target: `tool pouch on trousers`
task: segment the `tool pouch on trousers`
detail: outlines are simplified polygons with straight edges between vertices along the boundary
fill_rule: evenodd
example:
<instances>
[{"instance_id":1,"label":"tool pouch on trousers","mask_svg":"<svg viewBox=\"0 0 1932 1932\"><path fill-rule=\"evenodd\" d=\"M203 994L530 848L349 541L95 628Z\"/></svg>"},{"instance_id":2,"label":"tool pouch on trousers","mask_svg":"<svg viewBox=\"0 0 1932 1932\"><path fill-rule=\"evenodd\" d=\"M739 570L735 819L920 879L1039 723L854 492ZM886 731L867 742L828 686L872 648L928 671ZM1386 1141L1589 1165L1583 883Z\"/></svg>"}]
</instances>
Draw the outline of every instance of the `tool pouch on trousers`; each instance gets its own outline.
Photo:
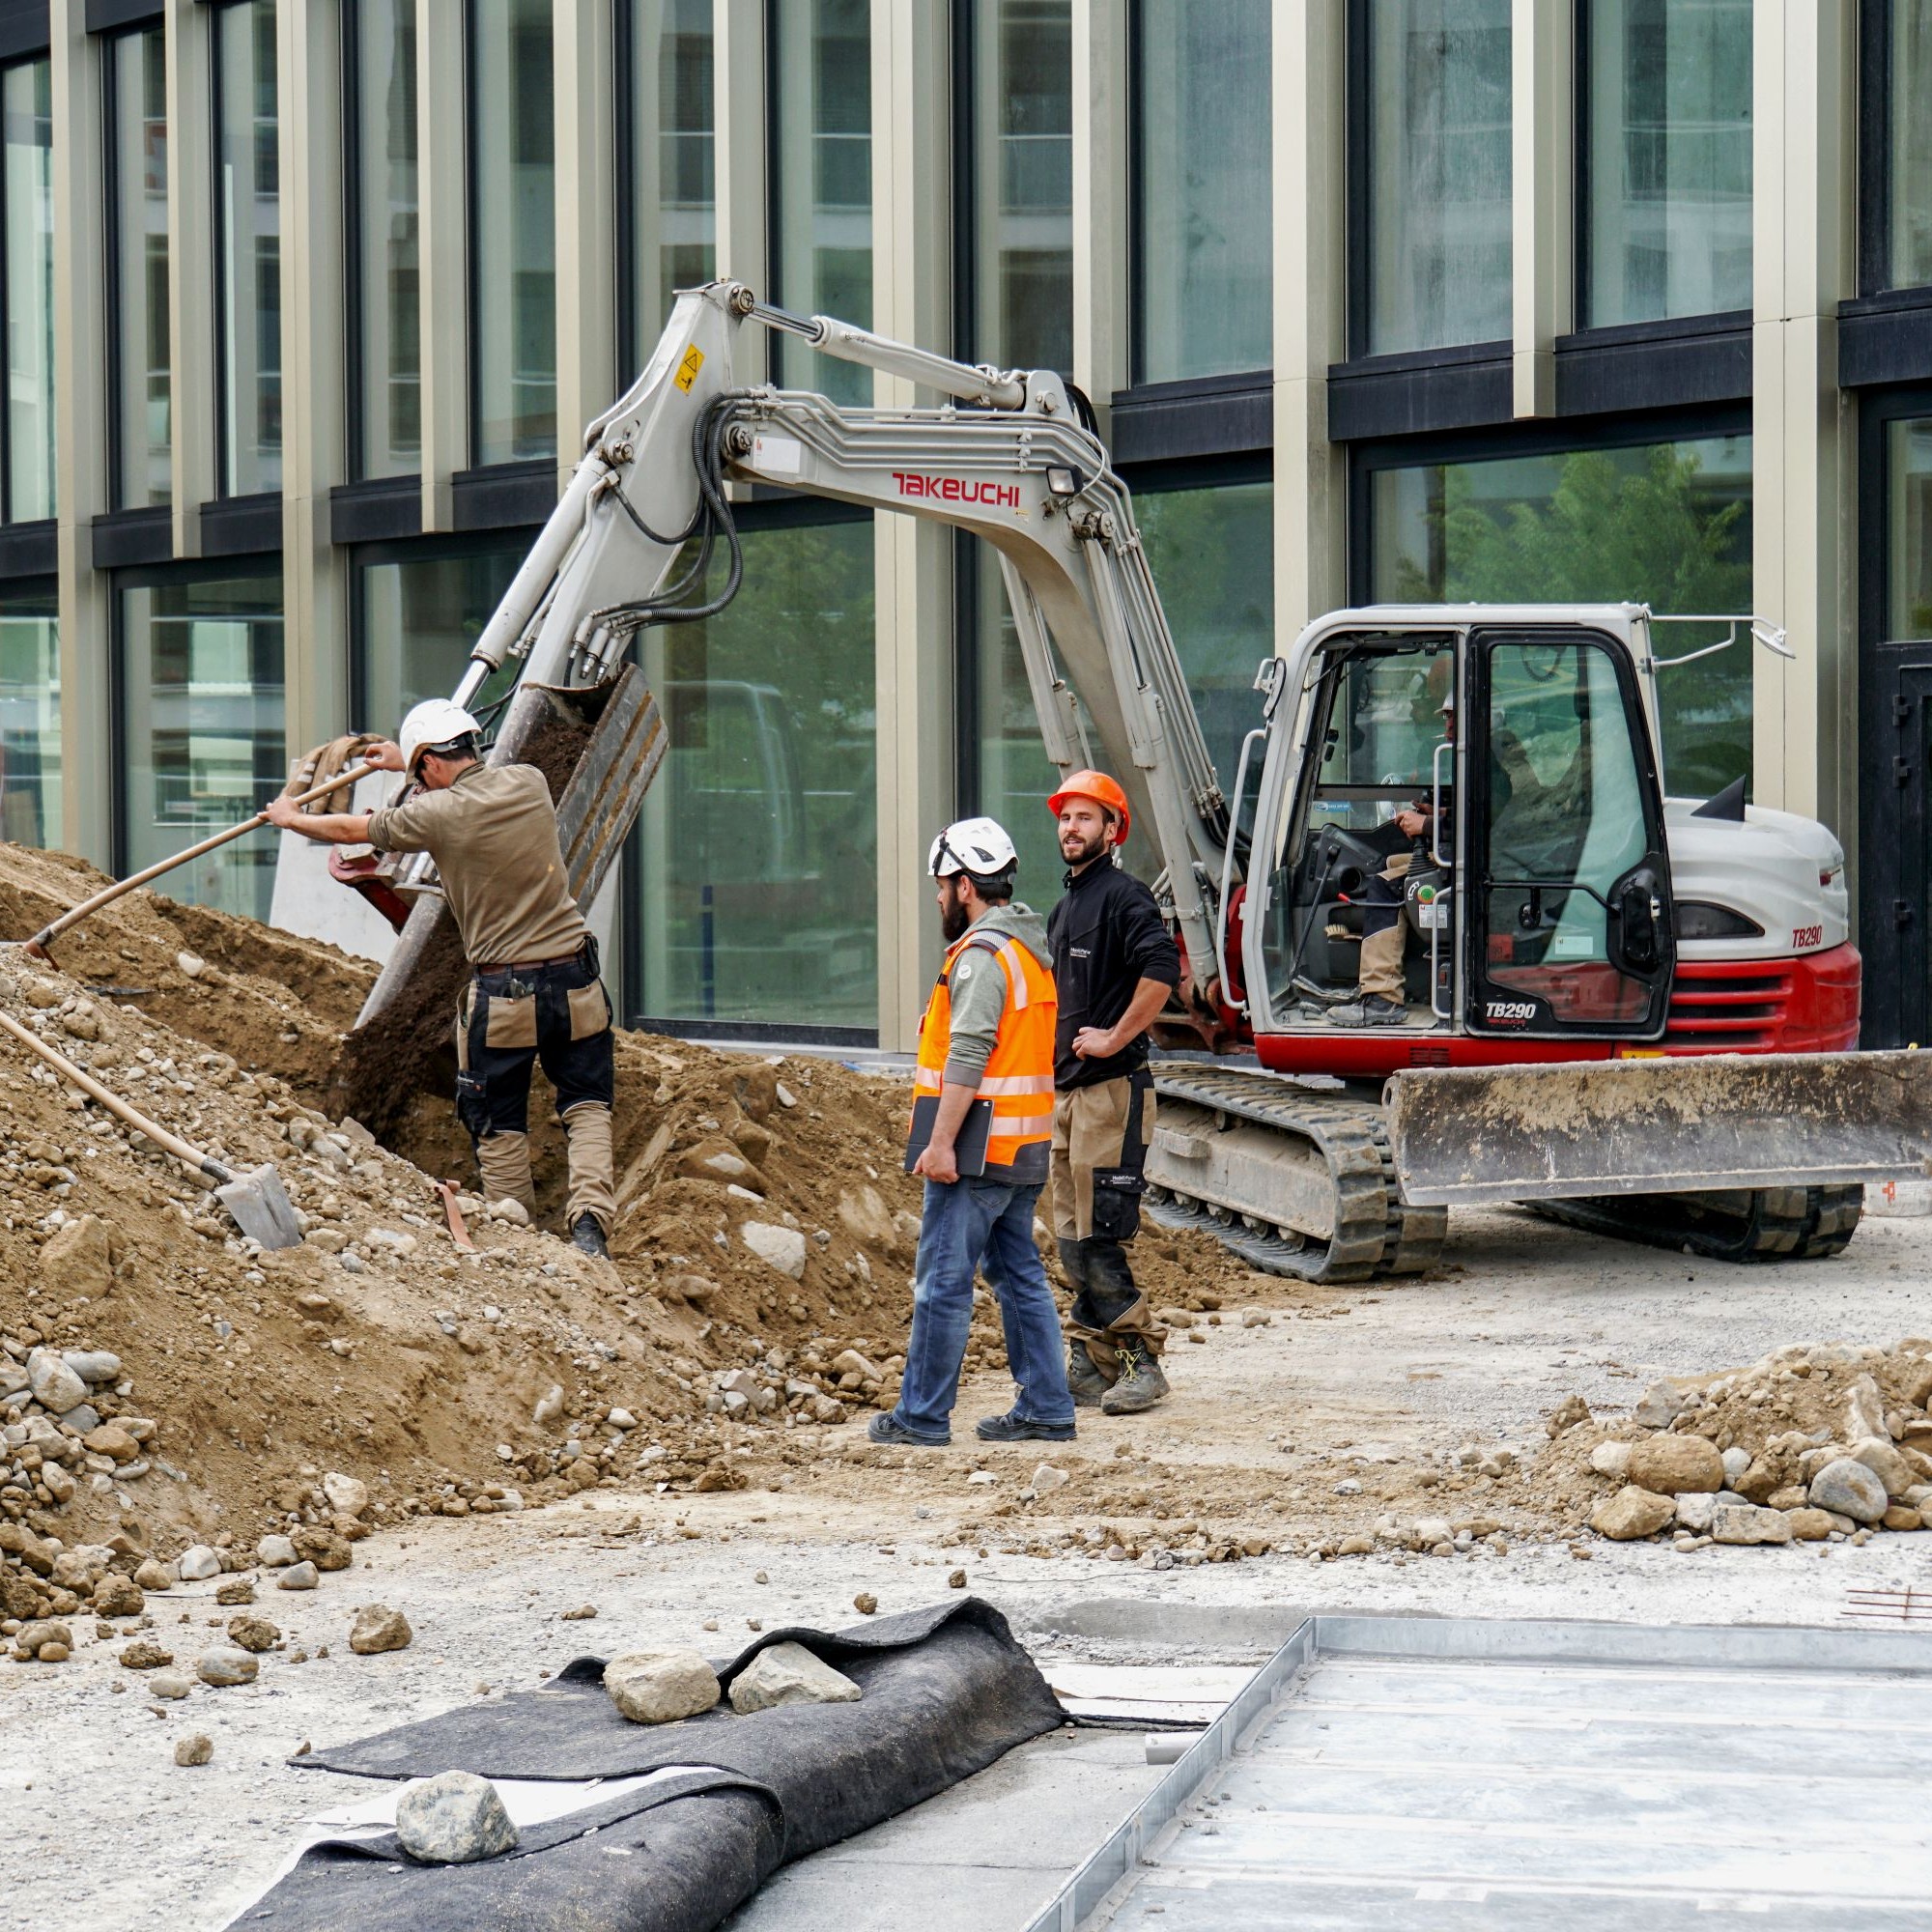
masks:
<instances>
[{"instance_id":1,"label":"tool pouch on trousers","mask_svg":"<svg viewBox=\"0 0 1932 1932\"><path fill-rule=\"evenodd\" d=\"M1145 1179L1139 1168L1095 1168L1093 1173L1093 1236L1098 1239L1129 1240L1138 1234Z\"/></svg>"},{"instance_id":2,"label":"tool pouch on trousers","mask_svg":"<svg viewBox=\"0 0 1932 1932\"><path fill-rule=\"evenodd\" d=\"M464 1069L457 1074L455 1085L455 1106L459 1122L472 1137L480 1138L488 1132L491 1123L485 1097L485 1084L482 1075Z\"/></svg>"}]
</instances>

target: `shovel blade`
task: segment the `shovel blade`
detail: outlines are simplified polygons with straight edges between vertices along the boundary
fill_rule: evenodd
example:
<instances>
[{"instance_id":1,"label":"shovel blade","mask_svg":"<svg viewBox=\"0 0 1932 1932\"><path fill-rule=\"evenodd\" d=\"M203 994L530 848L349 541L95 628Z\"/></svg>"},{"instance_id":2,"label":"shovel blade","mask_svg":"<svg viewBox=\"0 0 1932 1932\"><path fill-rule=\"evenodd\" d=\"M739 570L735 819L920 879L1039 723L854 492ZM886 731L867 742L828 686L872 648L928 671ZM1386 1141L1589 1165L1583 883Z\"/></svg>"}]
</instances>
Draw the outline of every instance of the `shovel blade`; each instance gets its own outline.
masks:
<instances>
[{"instance_id":1,"label":"shovel blade","mask_svg":"<svg viewBox=\"0 0 1932 1932\"><path fill-rule=\"evenodd\" d=\"M1387 1094L1391 1147L1404 1199L1412 1204L1462 1207L1515 1201L1866 1183L1925 1175L1932 1151L1932 1053L1885 1052L1804 1055L1727 1055L1410 1071L1393 1077Z\"/></svg>"},{"instance_id":2,"label":"shovel blade","mask_svg":"<svg viewBox=\"0 0 1932 1932\"><path fill-rule=\"evenodd\" d=\"M303 1236L278 1170L267 1163L213 1190L243 1234L255 1239L265 1250L286 1249L300 1245Z\"/></svg>"}]
</instances>

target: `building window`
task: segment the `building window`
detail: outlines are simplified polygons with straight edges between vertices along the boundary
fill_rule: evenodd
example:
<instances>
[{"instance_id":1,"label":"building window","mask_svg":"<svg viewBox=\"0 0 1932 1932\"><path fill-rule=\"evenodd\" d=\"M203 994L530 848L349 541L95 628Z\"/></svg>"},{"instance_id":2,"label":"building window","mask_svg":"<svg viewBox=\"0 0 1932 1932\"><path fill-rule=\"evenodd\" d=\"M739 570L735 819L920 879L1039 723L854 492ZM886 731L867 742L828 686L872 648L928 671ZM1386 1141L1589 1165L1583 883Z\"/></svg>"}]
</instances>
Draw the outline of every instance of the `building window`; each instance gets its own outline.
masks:
<instances>
[{"instance_id":1,"label":"building window","mask_svg":"<svg viewBox=\"0 0 1932 1932\"><path fill-rule=\"evenodd\" d=\"M469 0L469 247L473 463L480 466L553 457L557 449L554 232L554 52L551 0Z\"/></svg>"},{"instance_id":2,"label":"building window","mask_svg":"<svg viewBox=\"0 0 1932 1932\"><path fill-rule=\"evenodd\" d=\"M186 576L173 569L152 582L126 582L118 590L116 714L120 724L121 834L116 867L124 872L145 867L257 811L280 789L286 775L282 582L279 569L268 574L220 577ZM262 920L269 914L277 846L274 840L250 838L221 847L172 876L170 895Z\"/></svg>"},{"instance_id":3,"label":"building window","mask_svg":"<svg viewBox=\"0 0 1932 1932\"><path fill-rule=\"evenodd\" d=\"M280 490L282 435L278 118L275 0L233 0L213 14L214 44L216 331L219 353L218 405L221 440L221 495L244 496Z\"/></svg>"},{"instance_id":4,"label":"building window","mask_svg":"<svg viewBox=\"0 0 1932 1932\"><path fill-rule=\"evenodd\" d=\"M447 696L461 679L476 639L495 612L537 531L520 530L439 544L371 547L355 555L356 600L354 616L353 700L355 714L369 728L391 733L411 707L428 696ZM483 711L515 681L508 670L494 676L475 702Z\"/></svg>"},{"instance_id":5,"label":"building window","mask_svg":"<svg viewBox=\"0 0 1932 1932\"><path fill-rule=\"evenodd\" d=\"M1932 99L1932 0L1891 0L1887 26L1889 31L1888 171L1886 194L1889 210L1887 287L1920 287L1932 285L1932 115L1926 110Z\"/></svg>"},{"instance_id":6,"label":"building window","mask_svg":"<svg viewBox=\"0 0 1932 1932\"><path fill-rule=\"evenodd\" d=\"M1597 448L1374 469L1369 475L1370 601L1402 603L1644 602L1660 612L1747 612L1751 598L1751 438L1734 435L1619 448ZM1751 770L1751 653L1748 642L1658 673L1663 765L1673 794L1707 797ZM1724 635L1671 625L1658 633L1659 655L1679 656Z\"/></svg>"},{"instance_id":7,"label":"building window","mask_svg":"<svg viewBox=\"0 0 1932 1932\"><path fill-rule=\"evenodd\" d=\"M63 842L60 749L61 701L57 599L50 582L43 589L11 588L0 599L0 838L34 847L58 848Z\"/></svg>"},{"instance_id":8,"label":"building window","mask_svg":"<svg viewBox=\"0 0 1932 1932\"><path fill-rule=\"evenodd\" d=\"M640 813L638 918L630 934L642 1011L654 1017L741 1024L810 1023L869 1032L877 1028L876 754L873 528L869 517L745 526L745 587L722 614L698 623L655 627L641 634L641 666L667 716L669 750ZM722 551L707 587L723 583Z\"/></svg>"},{"instance_id":9,"label":"building window","mask_svg":"<svg viewBox=\"0 0 1932 1932\"><path fill-rule=\"evenodd\" d=\"M1135 11L1134 381L1149 383L1264 370L1271 366L1270 14L1265 0L1139 0Z\"/></svg>"},{"instance_id":10,"label":"building window","mask_svg":"<svg viewBox=\"0 0 1932 1932\"><path fill-rule=\"evenodd\" d=\"M1355 91L1368 116L1365 185L1356 244L1366 279L1366 329L1356 344L1358 353L1377 355L1499 340L1510 336L1512 254L1511 0L1380 0L1356 14L1365 34L1366 84Z\"/></svg>"},{"instance_id":11,"label":"building window","mask_svg":"<svg viewBox=\"0 0 1932 1932\"><path fill-rule=\"evenodd\" d=\"M1005 366L1070 371L1072 364L1072 178L1070 0L974 0L966 11L971 43L961 72L967 90L958 109L970 137L973 172L970 187L971 254L963 280L972 290L972 312L962 354Z\"/></svg>"},{"instance_id":12,"label":"building window","mask_svg":"<svg viewBox=\"0 0 1932 1932\"><path fill-rule=\"evenodd\" d=\"M1752 0L1587 0L1584 48L1583 225L1578 311L1586 327L1617 326L1749 308L1752 266Z\"/></svg>"},{"instance_id":13,"label":"building window","mask_svg":"<svg viewBox=\"0 0 1932 1932\"><path fill-rule=\"evenodd\" d=\"M4 431L6 446L4 517L7 522L40 521L55 515L51 167L52 130L49 62L43 60L14 66L0 73L0 123L4 123L4 149L0 149L0 221L4 221L4 303L8 378Z\"/></svg>"},{"instance_id":14,"label":"building window","mask_svg":"<svg viewBox=\"0 0 1932 1932\"><path fill-rule=\"evenodd\" d=\"M107 43L105 121L108 132L110 371L111 503L118 510L167 504L171 498L171 365L169 325L168 159L163 33L157 28L116 38Z\"/></svg>"},{"instance_id":15,"label":"building window","mask_svg":"<svg viewBox=\"0 0 1932 1932\"><path fill-rule=\"evenodd\" d=\"M1896 640L1932 639L1932 417L1894 420L1885 425L1886 447L1887 569L1884 638Z\"/></svg>"},{"instance_id":16,"label":"building window","mask_svg":"<svg viewBox=\"0 0 1932 1932\"><path fill-rule=\"evenodd\" d=\"M353 0L344 9L350 251L350 469L355 478L412 474L421 466L415 0Z\"/></svg>"},{"instance_id":17,"label":"building window","mask_svg":"<svg viewBox=\"0 0 1932 1932\"><path fill-rule=\"evenodd\" d=\"M777 302L799 313L821 313L869 327L872 316L871 122L868 0L771 0L768 15L769 96L775 119L771 136L773 224L771 276ZM776 335L769 338L775 381L808 384L843 403L869 405L873 387L869 369L798 350Z\"/></svg>"},{"instance_id":18,"label":"building window","mask_svg":"<svg viewBox=\"0 0 1932 1932\"><path fill-rule=\"evenodd\" d=\"M668 318L676 290L700 286L716 277L714 29L712 0L622 0L617 15L620 64L629 80L618 124L619 328L620 362L627 381L639 372Z\"/></svg>"}]
</instances>

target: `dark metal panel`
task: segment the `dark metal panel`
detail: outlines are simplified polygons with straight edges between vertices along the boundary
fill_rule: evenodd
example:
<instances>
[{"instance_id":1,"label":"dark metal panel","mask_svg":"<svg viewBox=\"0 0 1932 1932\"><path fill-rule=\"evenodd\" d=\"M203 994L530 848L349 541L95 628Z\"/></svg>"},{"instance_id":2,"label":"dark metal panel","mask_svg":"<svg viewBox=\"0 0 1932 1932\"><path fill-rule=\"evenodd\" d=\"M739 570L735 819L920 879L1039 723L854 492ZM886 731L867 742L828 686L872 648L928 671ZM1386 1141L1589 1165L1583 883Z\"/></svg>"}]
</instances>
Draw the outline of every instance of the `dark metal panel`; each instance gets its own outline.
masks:
<instances>
[{"instance_id":1,"label":"dark metal panel","mask_svg":"<svg viewBox=\"0 0 1932 1932\"><path fill-rule=\"evenodd\" d=\"M1751 333L1748 318L1713 317L1707 326L1658 333L1649 328L1590 330L1558 339L1555 352L1555 391L1558 415L1589 415L1745 400L1751 395Z\"/></svg>"},{"instance_id":2,"label":"dark metal panel","mask_svg":"<svg viewBox=\"0 0 1932 1932\"><path fill-rule=\"evenodd\" d=\"M1870 298L1841 306L1839 317L1839 385L1849 389L1886 384L1932 380L1932 291L1915 291L1903 296Z\"/></svg>"},{"instance_id":3,"label":"dark metal panel","mask_svg":"<svg viewBox=\"0 0 1932 1932\"><path fill-rule=\"evenodd\" d=\"M421 530L421 479L412 475L336 486L330 493L330 541L337 545L415 537Z\"/></svg>"},{"instance_id":4,"label":"dark metal panel","mask_svg":"<svg viewBox=\"0 0 1932 1932\"><path fill-rule=\"evenodd\" d=\"M1858 287L1866 295L1886 288L1890 280L1890 231L1893 185L1891 179L1889 128L1890 98L1892 0L1861 0L1859 26L1859 83Z\"/></svg>"},{"instance_id":5,"label":"dark metal panel","mask_svg":"<svg viewBox=\"0 0 1932 1932\"><path fill-rule=\"evenodd\" d=\"M457 530L483 529L544 523L558 503L555 461L540 459L530 462L501 465L457 472L452 479L453 524Z\"/></svg>"},{"instance_id":6,"label":"dark metal panel","mask_svg":"<svg viewBox=\"0 0 1932 1932\"><path fill-rule=\"evenodd\" d=\"M1117 466L1270 448L1272 444L1272 386L1266 371L1232 379L1215 379L1149 385L1116 393L1112 402L1112 454Z\"/></svg>"},{"instance_id":7,"label":"dark metal panel","mask_svg":"<svg viewBox=\"0 0 1932 1932\"><path fill-rule=\"evenodd\" d=\"M0 0L0 62L8 63L47 53L50 48L50 24L48 0Z\"/></svg>"},{"instance_id":8,"label":"dark metal panel","mask_svg":"<svg viewBox=\"0 0 1932 1932\"><path fill-rule=\"evenodd\" d=\"M10 580L41 576L51 576L57 570L57 523L52 519L0 526L0 579Z\"/></svg>"},{"instance_id":9,"label":"dark metal panel","mask_svg":"<svg viewBox=\"0 0 1932 1932\"><path fill-rule=\"evenodd\" d=\"M282 547L282 497L272 492L218 499L204 504L201 511L201 553L206 556L228 556L279 552Z\"/></svg>"},{"instance_id":10,"label":"dark metal panel","mask_svg":"<svg viewBox=\"0 0 1932 1932\"><path fill-rule=\"evenodd\" d=\"M85 20L89 34L113 33L127 28L158 24L163 20L165 11L164 0L86 0ZM43 5L41 9L43 20L47 11Z\"/></svg>"},{"instance_id":11,"label":"dark metal panel","mask_svg":"<svg viewBox=\"0 0 1932 1932\"><path fill-rule=\"evenodd\" d=\"M1328 382L1328 427L1330 440L1337 442L1506 423L1514 417L1511 345L1501 342L1331 365Z\"/></svg>"},{"instance_id":12,"label":"dark metal panel","mask_svg":"<svg viewBox=\"0 0 1932 1932\"><path fill-rule=\"evenodd\" d=\"M114 512L95 517L91 528L91 562L95 569L112 569L167 562L172 558L172 509L164 506Z\"/></svg>"}]
</instances>

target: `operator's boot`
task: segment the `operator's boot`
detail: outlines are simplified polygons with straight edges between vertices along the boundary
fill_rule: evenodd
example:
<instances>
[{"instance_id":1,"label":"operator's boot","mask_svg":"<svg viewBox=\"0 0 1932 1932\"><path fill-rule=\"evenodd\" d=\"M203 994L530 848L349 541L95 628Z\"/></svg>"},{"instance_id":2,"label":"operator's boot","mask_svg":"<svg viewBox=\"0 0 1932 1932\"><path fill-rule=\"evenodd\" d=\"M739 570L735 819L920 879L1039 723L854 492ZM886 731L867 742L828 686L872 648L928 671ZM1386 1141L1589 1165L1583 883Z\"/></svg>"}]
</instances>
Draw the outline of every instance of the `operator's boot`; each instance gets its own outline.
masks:
<instances>
[{"instance_id":1,"label":"operator's boot","mask_svg":"<svg viewBox=\"0 0 1932 1932\"><path fill-rule=\"evenodd\" d=\"M1331 1025L1352 1028L1395 1027L1406 1025L1407 1009L1404 1004L1371 993L1355 1002L1328 1009L1324 1018Z\"/></svg>"},{"instance_id":2,"label":"operator's boot","mask_svg":"<svg viewBox=\"0 0 1932 1932\"><path fill-rule=\"evenodd\" d=\"M1067 1382L1076 1407L1102 1407L1102 1399L1115 1382L1119 1373L1117 1365L1111 1374L1097 1363L1083 1339L1076 1338L1069 1346L1067 1368Z\"/></svg>"},{"instance_id":3,"label":"operator's boot","mask_svg":"<svg viewBox=\"0 0 1932 1932\"><path fill-rule=\"evenodd\" d=\"M571 1224L569 1234L570 1242L580 1251L594 1258L609 1259L609 1248L605 1234L595 1215L585 1212L577 1216Z\"/></svg>"},{"instance_id":4,"label":"operator's boot","mask_svg":"<svg viewBox=\"0 0 1932 1932\"><path fill-rule=\"evenodd\" d=\"M1169 1383L1148 1341L1136 1333L1119 1338L1117 1353L1122 1367L1118 1378L1101 1399L1102 1411L1114 1415L1140 1413L1152 1407L1169 1394Z\"/></svg>"}]
</instances>

